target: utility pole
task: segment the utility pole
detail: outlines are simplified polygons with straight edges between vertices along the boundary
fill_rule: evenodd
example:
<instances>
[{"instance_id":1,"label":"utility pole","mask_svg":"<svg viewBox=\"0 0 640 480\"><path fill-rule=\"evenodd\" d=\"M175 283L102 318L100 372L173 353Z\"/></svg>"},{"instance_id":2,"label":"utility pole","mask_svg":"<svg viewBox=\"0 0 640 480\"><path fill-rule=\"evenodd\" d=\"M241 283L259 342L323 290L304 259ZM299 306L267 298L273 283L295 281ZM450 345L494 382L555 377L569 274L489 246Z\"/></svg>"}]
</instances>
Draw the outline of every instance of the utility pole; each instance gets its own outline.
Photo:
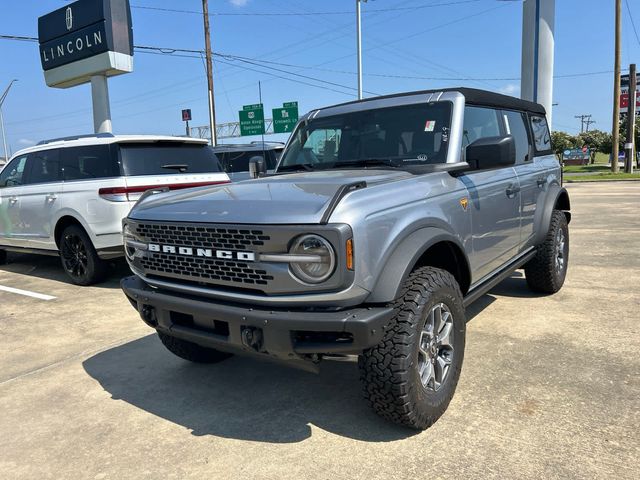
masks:
<instances>
[{"instance_id":1,"label":"utility pole","mask_svg":"<svg viewBox=\"0 0 640 480\"><path fill-rule=\"evenodd\" d=\"M2 132L3 143L5 160L8 161L9 155L7 147L4 123L2 112L2 106L8 94L11 87L17 80L13 79L9 84L0 98L0 125Z\"/></svg>"},{"instance_id":2,"label":"utility pole","mask_svg":"<svg viewBox=\"0 0 640 480\"><path fill-rule=\"evenodd\" d=\"M596 123L596 121L595 120L591 120L592 114L587 114L589 115L577 115L573 118L580 119L581 121L581 133L590 131L589 130L589 126L594 123ZM585 124L586 126L586 131L585 128Z\"/></svg>"},{"instance_id":3,"label":"utility pole","mask_svg":"<svg viewBox=\"0 0 640 480\"><path fill-rule=\"evenodd\" d=\"M612 150L611 169L612 173L618 173L619 169L618 164L619 142L619 128L620 106L620 97L621 53L621 0L615 0L615 42L614 65L614 81L613 104L612 139Z\"/></svg>"},{"instance_id":4,"label":"utility pole","mask_svg":"<svg viewBox=\"0 0 640 480\"><path fill-rule=\"evenodd\" d=\"M204 29L205 39L206 63L207 70L208 90L209 114L209 121L211 132L211 141L213 147L217 144L216 133L215 106L214 93L213 74L212 55L209 20L208 7L208 0L202 0L203 6Z\"/></svg>"},{"instance_id":5,"label":"utility pole","mask_svg":"<svg viewBox=\"0 0 640 480\"><path fill-rule=\"evenodd\" d=\"M362 50L361 27L361 1L365 2L368 0L356 0L356 25L357 47L357 71L358 93L358 98L359 100L363 98L362 93Z\"/></svg>"},{"instance_id":6,"label":"utility pole","mask_svg":"<svg viewBox=\"0 0 640 480\"><path fill-rule=\"evenodd\" d=\"M627 138L625 146L626 155L625 168L625 173L633 173L634 157L635 147L634 149L635 139L635 121L637 80L636 71L636 64L631 64L629 70L629 98L627 120Z\"/></svg>"}]
</instances>

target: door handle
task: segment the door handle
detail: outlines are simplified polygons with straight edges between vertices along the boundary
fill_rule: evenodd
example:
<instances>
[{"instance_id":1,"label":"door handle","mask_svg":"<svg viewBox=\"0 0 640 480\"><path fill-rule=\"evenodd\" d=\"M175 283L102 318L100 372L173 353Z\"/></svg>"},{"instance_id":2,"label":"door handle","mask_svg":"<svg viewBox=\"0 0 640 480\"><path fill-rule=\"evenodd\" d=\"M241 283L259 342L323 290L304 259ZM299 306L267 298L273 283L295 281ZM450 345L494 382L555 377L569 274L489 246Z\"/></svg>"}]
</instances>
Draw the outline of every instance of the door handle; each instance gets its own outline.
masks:
<instances>
[{"instance_id":1,"label":"door handle","mask_svg":"<svg viewBox=\"0 0 640 480\"><path fill-rule=\"evenodd\" d=\"M48 194L46 197L47 202L51 203L55 201L57 198L58 197L54 194Z\"/></svg>"},{"instance_id":2,"label":"door handle","mask_svg":"<svg viewBox=\"0 0 640 480\"><path fill-rule=\"evenodd\" d=\"M520 192L520 187L517 185L513 185L513 184L506 188L506 194L508 198L514 198L517 193Z\"/></svg>"},{"instance_id":3,"label":"door handle","mask_svg":"<svg viewBox=\"0 0 640 480\"><path fill-rule=\"evenodd\" d=\"M537 179L537 186L540 188L544 187L544 186L547 182L547 181L546 177L542 177Z\"/></svg>"},{"instance_id":4,"label":"door handle","mask_svg":"<svg viewBox=\"0 0 640 480\"><path fill-rule=\"evenodd\" d=\"M10 205L14 205L18 202L18 198L16 197L10 197L8 200Z\"/></svg>"}]
</instances>

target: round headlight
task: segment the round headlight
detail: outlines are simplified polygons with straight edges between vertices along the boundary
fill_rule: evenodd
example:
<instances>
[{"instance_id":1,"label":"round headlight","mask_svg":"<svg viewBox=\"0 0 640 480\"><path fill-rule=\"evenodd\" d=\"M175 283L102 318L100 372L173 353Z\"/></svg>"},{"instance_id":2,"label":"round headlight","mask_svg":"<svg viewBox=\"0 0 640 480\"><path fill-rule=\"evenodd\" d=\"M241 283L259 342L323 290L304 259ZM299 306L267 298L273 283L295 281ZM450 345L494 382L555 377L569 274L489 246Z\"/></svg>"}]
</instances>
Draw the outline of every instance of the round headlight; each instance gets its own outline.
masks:
<instances>
[{"instance_id":1,"label":"round headlight","mask_svg":"<svg viewBox=\"0 0 640 480\"><path fill-rule=\"evenodd\" d=\"M336 262L335 253L330 243L322 237L317 235L309 234L296 238L289 251L290 255L300 256L290 263L290 269L292 273L296 278L305 283L314 284L320 283L328 279L334 271ZM305 261L303 257L308 257L309 261Z\"/></svg>"}]
</instances>

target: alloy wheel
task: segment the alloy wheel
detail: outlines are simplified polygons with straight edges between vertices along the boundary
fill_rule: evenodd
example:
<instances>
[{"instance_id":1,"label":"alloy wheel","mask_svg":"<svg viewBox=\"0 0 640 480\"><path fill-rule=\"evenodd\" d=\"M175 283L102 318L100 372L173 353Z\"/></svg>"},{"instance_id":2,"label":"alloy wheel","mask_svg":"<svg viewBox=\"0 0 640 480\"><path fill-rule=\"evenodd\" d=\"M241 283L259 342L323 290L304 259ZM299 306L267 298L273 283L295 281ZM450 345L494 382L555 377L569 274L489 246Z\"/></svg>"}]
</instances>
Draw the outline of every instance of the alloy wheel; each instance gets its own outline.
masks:
<instances>
[{"instance_id":1,"label":"alloy wheel","mask_svg":"<svg viewBox=\"0 0 640 480\"><path fill-rule=\"evenodd\" d=\"M423 387L427 390L438 391L444 383L451 367L454 352L453 345L453 315L450 309L443 303L438 303L432 307L428 314L423 328L420 334L418 369Z\"/></svg>"},{"instance_id":2,"label":"alloy wheel","mask_svg":"<svg viewBox=\"0 0 640 480\"><path fill-rule=\"evenodd\" d=\"M566 240L564 232L561 228L556 232L555 245L555 268L557 273L560 274L563 272L565 265L565 254Z\"/></svg>"},{"instance_id":3,"label":"alloy wheel","mask_svg":"<svg viewBox=\"0 0 640 480\"><path fill-rule=\"evenodd\" d=\"M61 252L65 269L71 275L76 278L82 277L87 274L88 266L88 256L86 247L80 236L73 234L69 234L64 236Z\"/></svg>"}]
</instances>

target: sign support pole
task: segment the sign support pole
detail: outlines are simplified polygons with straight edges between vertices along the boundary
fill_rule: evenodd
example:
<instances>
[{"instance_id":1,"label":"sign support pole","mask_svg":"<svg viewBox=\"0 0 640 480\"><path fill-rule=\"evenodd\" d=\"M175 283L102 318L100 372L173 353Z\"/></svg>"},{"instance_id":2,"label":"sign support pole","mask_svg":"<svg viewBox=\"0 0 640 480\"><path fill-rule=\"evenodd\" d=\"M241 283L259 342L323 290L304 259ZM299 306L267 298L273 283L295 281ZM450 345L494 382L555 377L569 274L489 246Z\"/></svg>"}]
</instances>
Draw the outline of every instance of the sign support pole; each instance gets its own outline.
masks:
<instances>
[{"instance_id":1,"label":"sign support pole","mask_svg":"<svg viewBox=\"0 0 640 480\"><path fill-rule=\"evenodd\" d=\"M636 64L630 64L629 85L629 103L627 117L627 138L625 146L626 155L625 170L626 173L633 173L634 160L635 126L635 117L637 99L636 98L637 81L636 72Z\"/></svg>"},{"instance_id":2,"label":"sign support pole","mask_svg":"<svg viewBox=\"0 0 640 480\"><path fill-rule=\"evenodd\" d=\"M93 75L91 79L92 100L93 108L94 130L96 134L103 133L112 133L112 126L107 78L105 75Z\"/></svg>"},{"instance_id":3,"label":"sign support pole","mask_svg":"<svg viewBox=\"0 0 640 480\"><path fill-rule=\"evenodd\" d=\"M361 27L361 0L356 0L356 26L357 48L357 66L358 100L362 100L362 50Z\"/></svg>"},{"instance_id":4,"label":"sign support pole","mask_svg":"<svg viewBox=\"0 0 640 480\"><path fill-rule=\"evenodd\" d=\"M527 100L542 104L546 109L548 125L551 129L552 123L554 52L555 8L555 0L524 0L523 6L522 49L521 82L521 98Z\"/></svg>"}]
</instances>

